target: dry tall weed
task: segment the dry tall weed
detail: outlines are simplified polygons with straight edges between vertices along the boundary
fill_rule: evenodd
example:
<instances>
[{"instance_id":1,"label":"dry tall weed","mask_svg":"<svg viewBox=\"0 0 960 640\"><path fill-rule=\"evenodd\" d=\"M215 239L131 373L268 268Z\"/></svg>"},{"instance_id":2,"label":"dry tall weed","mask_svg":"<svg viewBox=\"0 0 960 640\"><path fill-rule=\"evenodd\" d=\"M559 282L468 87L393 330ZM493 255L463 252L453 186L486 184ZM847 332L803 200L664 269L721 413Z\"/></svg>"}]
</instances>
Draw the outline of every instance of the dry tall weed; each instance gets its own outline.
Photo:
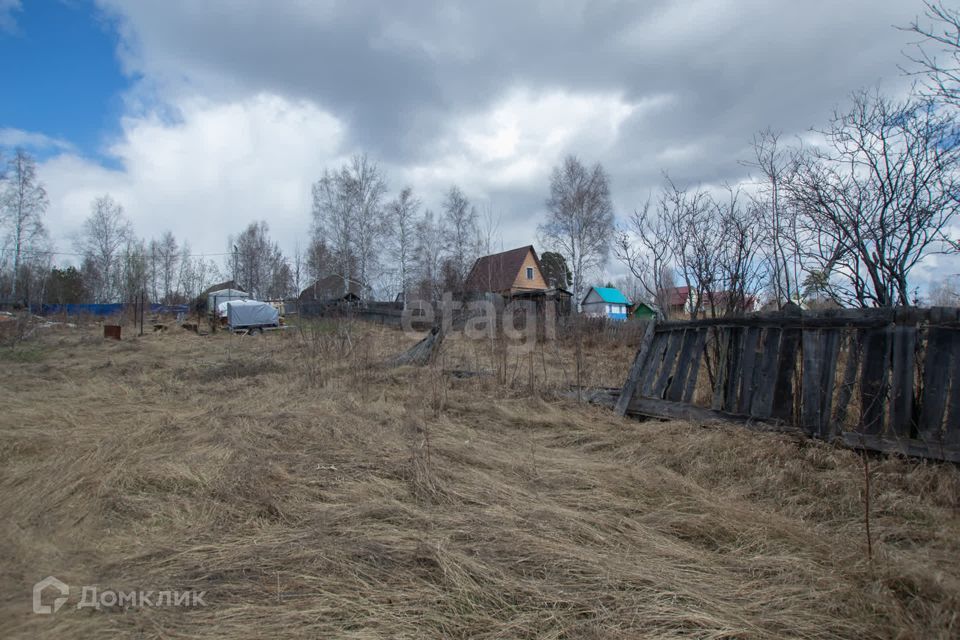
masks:
<instances>
[{"instance_id":1,"label":"dry tall weed","mask_svg":"<svg viewBox=\"0 0 960 640\"><path fill-rule=\"evenodd\" d=\"M39 359L0 367L0 495L3 574L0 578L0 637L478 637L925 638L957 636L960 605L960 474L955 467L894 458L871 460L873 563L863 553L862 467L857 454L821 443L728 427L623 420L598 407L551 399L550 389L569 385L572 355L565 346L520 358L520 374L457 379L442 372L456 367L496 370L498 346L485 353L454 338L445 342L443 360L436 367L388 369L375 365L417 339L358 322L350 336L354 351L367 343L364 371L332 343L295 330L255 338L170 332L116 343L102 340L89 329L45 333ZM205 590L205 607L75 608L84 584L106 590ZM31 614L30 586L50 574L72 586L70 603L54 615ZM628 368L632 353L584 351L584 378L610 380ZM303 384L314 366L322 367L322 384Z\"/></svg>"}]
</instances>

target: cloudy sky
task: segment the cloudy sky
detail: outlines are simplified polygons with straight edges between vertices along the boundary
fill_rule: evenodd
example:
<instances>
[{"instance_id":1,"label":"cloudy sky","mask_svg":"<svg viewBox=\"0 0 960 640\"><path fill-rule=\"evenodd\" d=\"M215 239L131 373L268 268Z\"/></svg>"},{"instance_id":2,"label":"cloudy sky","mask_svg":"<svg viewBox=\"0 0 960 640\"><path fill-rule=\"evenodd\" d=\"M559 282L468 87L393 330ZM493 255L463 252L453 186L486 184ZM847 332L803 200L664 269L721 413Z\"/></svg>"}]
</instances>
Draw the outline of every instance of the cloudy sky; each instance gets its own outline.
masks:
<instances>
[{"instance_id":1,"label":"cloudy sky","mask_svg":"<svg viewBox=\"0 0 960 640\"><path fill-rule=\"evenodd\" d=\"M94 197L107 191L123 204L138 233L150 238L169 228L199 253L224 252L227 236L254 220L265 220L287 253L310 229L310 183L354 153L366 152L384 167L392 194L409 183L429 207L438 208L444 190L457 183L475 203L501 214L503 248L534 242L552 167L570 152L609 171L617 210L625 214L641 204L667 171L678 182L708 185L745 180L750 138L767 126L791 136L823 124L854 88L879 85L889 93L902 93L910 82L899 69L912 37L896 29L921 13L920 0L706 0L626 2L531 1L439 2L332 0L177 0L126 2L119 0L0 0L0 53L5 77L0 105L0 148L23 144L41 159L40 171L52 201L47 220L59 249L66 252Z\"/></svg>"}]
</instances>

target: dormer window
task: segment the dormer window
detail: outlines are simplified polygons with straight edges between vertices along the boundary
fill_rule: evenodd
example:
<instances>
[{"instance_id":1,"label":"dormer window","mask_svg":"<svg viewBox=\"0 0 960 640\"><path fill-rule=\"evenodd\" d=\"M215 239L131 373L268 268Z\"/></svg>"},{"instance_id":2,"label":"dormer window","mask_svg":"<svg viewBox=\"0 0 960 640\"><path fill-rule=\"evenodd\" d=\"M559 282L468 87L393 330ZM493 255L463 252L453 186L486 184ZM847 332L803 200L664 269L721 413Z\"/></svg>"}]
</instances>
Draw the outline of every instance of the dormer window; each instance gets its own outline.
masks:
<instances>
[{"instance_id":1,"label":"dormer window","mask_svg":"<svg viewBox=\"0 0 960 640\"><path fill-rule=\"evenodd\" d=\"M528 280L533 280L534 278L534 271L532 267L527 267L526 270L526 276Z\"/></svg>"}]
</instances>

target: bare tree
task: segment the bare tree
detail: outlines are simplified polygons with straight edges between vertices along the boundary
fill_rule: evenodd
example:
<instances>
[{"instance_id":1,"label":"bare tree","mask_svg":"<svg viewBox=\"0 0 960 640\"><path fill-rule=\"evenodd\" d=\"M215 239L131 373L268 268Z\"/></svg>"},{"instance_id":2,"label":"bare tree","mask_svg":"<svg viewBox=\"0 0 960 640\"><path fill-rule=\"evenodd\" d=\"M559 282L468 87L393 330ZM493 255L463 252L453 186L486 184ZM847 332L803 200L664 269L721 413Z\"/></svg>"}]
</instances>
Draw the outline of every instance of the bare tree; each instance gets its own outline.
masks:
<instances>
[{"instance_id":1,"label":"bare tree","mask_svg":"<svg viewBox=\"0 0 960 640\"><path fill-rule=\"evenodd\" d=\"M159 301L169 304L175 293L177 269L180 258L179 248L172 231L165 231L158 242L151 243L151 252L156 258L155 263L158 271L161 296Z\"/></svg>"},{"instance_id":2,"label":"bare tree","mask_svg":"<svg viewBox=\"0 0 960 640\"><path fill-rule=\"evenodd\" d=\"M665 316L669 313L669 302L670 290L673 286L672 270L674 261L673 247L677 244L673 235L675 228L660 210L651 212L651 203L649 199L642 208L636 210L628 217L626 225L617 230L614 241L614 256L629 269L643 299L656 305Z\"/></svg>"},{"instance_id":3,"label":"bare tree","mask_svg":"<svg viewBox=\"0 0 960 640\"><path fill-rule=\"evenodd\" d=\"M231 236L228 240L228 244L236 248L235 256L237 274L244 289L254 297L263 298L276 298L285 296L290 290L290 276L289 267L278 245L269 237L269 227L265 221L249 223L245 230L236 237Z\"/></svg>"},{"instance_id":4,"label":"bare tree","mask_svg":"<svg viewBox=\"0 0 960 640\"><path fill-rule=\"evenodd\" d=\"M955 274L943 278L932 287L930 293L930 304L933 306L960 306L960 274Z\"/></svg>"},{"instance_id":5,"label":"bare tree","mask_svg":"<svg viewBox=\"0 0 960 640\"><path fill-rule=\"evenodd\" d=\"M349 292L351 279L357 279L365 285L371 278L377 262L379 241L384 233L382 202L386 189L384 177L378 166L365 155L356 155L337 172L325 171L323 176L313 187L314 236L326 238L337 263L337 268L344 281L344 293Z\"/></svg>"},{"instance_id":6,"label":"bare tree","mask_svg":"<svg viewBox=\"0 0 960 640\"><path fill-rule=\"evenodd\" d=\"M412 188L408 186L403 189L397 197L387 205L387 214L391 230L390 237L390 253L397 266L399 279L401 301L406 305L408 295L411 285L412 268L415 248L417 215L422 202L413 195Z\"/></svg>"},{"instance_id":7,"label":"bare tree","mask_svg":"<svg viewBox=\"0 0 960 640\"><path fill-rule=\"evenodd\" d=\"M905 29L922 36L922 41L916 44L914 53L906 54L908 58L920 68L920 73L927 77L926 88L936 98L954 106L960 106L960 10L948 6L941 0L934 2L928 0L924 2L925 8L924 14L925 24L921 24L920 19L916 19Z\"/></svg>"},{"instance_id":8,"label":"bare tree","mask_svg":"<svg viewBox=\"0 0 960 640\"><path fill-rule=\"evenodd\" d=\"M131 224L124 215L123 207L108 194L95 199L91 205L91 214L84 222L82 232L75 241L76 248L84 257L85 286L96 302L109 302L117 298L122 292L122 280L118 264L122 249L131 241L133 233Z\"/></svg>"},{"instance_id":9,"label":"bare tree","mask_svg":"<svg viewBox=\"0 0 960 640\"><path fill-rule=\"evenodd\" d=\"M448 265L447 274L447 287L460 291L470 269L477 257L479 235L478 216L476 209L457 186L452 186L448 191L443 203L444 214L442 227Z\"/></svg>"},{"instance_id":10,"label":"bare tree","mask_svg":"<svg viewBox=\"0 0 960 640\"><path fill-rule=\"evenodd\" d=\"M422 217L416 224L416 244L415 257L419 283L420 296L432 300L439 298L442 278L443 254L443 232L440 223L431 210L427 209Z\"/></svg>"},{"instance_id":11,"label":"bare tree","mask_svg":"<svg viewBox=\"0 0 960 640\"><path fill-rule=\"evenodd\" d=\"M46 232L42 222L42 217L48 206L48 199L43 185L38 180L35 161L26 151L18 148L8 163L6 185L0 195L0 218L7 229L13 249L13 272L11 280L11 298L16 300L18 282L21 278L21 270L24 254L32 249L35 242L46 238Z\"/></svg>"},{"instance_id":12,"label":"bare tree","mask_svg":"<svg viewBox=\"0 0 960 640\"><path fill-rule=\"evenodd\" d=\"M932 100L914 97L897 103L875 92L860 91L854 94L850 111L836 113L824 135L827 145L802 157L789 195L799 210L801 225L813 240L807 254L808 288L815 288L841 304L865 306L910 305L909 273L924 257L938 253L956 253L960 248L946 233L960 206L960 185L957 174L960 146L956 144L958 130L951 115L938 109Z\"/></svg>"},{"instance_id":13,"label":"bare tree","mask_svg":"<svg viewBox=\"0 0 960 640\"><path fill-rule=\"evenodd\" d=\"M614 233L614 216L608 177L600 162L587 169L576 156L570 155L565 158L561 166L554 168L551 178L550 195L546 202L549 218L537 228L544 244L563 255L573 273L573 294L578 309L584 293L586 273L606 263Z\"/></svg>"},{"instance_id":14,"label":"bare tree","mask_svg":"<svg viewBox=\"0 0 960 640\"><path fill-rule=\"evenodd\" d=\"M766 237L763 243L763 249L770 266L770 288L779 309L787 301L799 302L801 297L800 285L802 268L801 262L803 238L797 226L796 212L786 194L796 166L796 151L782 144L780 134L770 129L766 129L754 136L753 143L754 158L743 164L760 170L762 180L756 193L752 195L753 206L757 211L757 222L763 227Z\"/></svg>"}]
</instances>

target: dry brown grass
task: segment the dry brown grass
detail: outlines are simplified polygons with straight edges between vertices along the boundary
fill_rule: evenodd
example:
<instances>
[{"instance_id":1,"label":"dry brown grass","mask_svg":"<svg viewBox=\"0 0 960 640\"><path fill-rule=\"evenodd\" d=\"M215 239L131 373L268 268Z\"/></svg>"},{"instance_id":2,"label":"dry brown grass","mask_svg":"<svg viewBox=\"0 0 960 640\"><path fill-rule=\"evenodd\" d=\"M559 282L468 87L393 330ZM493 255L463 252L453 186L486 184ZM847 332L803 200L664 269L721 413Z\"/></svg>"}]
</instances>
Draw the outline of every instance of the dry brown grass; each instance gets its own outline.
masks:
<instances>
[{"instance_id":1,"label":"dry brown grass","mask_svg":"<svg viewBox=\"0 0 960 640\"><path fill-rule=\"evenodd\" d=\"M492 637L913 638L956 637L960 631L960 473L953 467L890 458L873 462L874 562L865 561L861 499L862 469L856 453L735 427L705 428L679 422L642 423L616 418L606 410L554 398L551 391L570 382L569 352L553 347L498 359L496 349L450 340L446 354L433 368L386 370L375 364L414 341L394 331L355 325L347 344L334 326L249 338L172 333L107 343L92 328L51 331L26 348L30 357L0 353L0 496L3 573L0 583L0 637ZM75 609L81 584L115 590L206 590L206 608ZM48 574L72 585L72 602L51 617L30 613L30 588ZM617 384L633 354L600 344L586 367L591 384ZM452 381L443 367L495 368L506 360L505 374Z\"/></svg>"}]
</instances>

